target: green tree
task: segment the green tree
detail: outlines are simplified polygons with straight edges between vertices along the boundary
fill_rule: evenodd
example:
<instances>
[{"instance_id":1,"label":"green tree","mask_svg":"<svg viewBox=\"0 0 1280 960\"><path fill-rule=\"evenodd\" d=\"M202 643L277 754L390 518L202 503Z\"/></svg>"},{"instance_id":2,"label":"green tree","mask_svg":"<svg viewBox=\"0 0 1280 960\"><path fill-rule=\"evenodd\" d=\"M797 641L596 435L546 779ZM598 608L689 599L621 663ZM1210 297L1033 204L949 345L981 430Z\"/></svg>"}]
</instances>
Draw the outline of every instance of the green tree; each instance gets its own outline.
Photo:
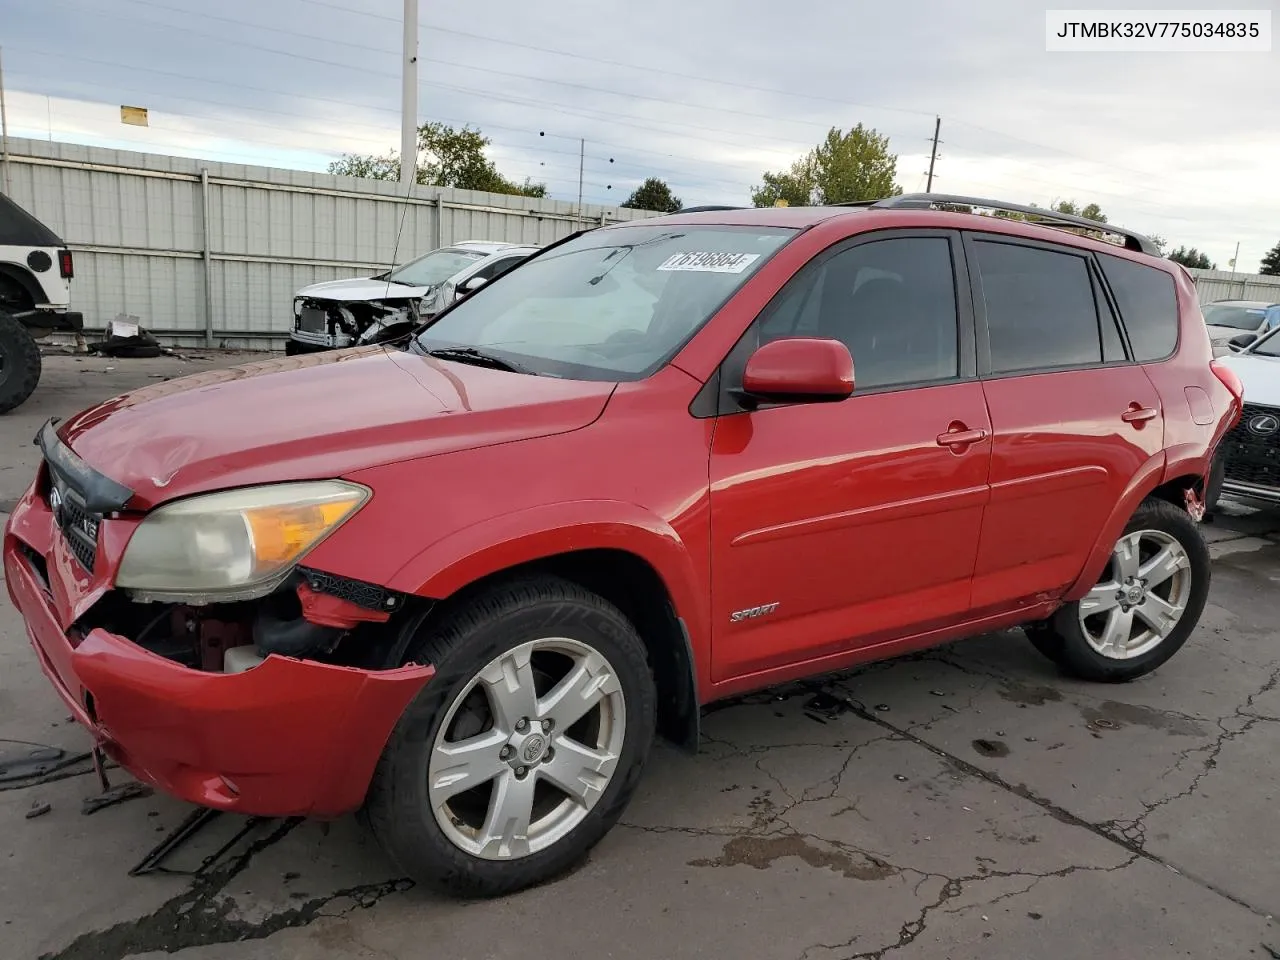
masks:
<instances>
[{"instance_id":1,"label":"green tree","mask_svg":"<svg viewBox=\"0 0 1280 960\"><path fill-rule=\"evenodd\" d=\"M1103 214L1099 205L1094 202L1080 208L1074 200L1062 200L1054 203L1050 209L1056 212L1068 215L1078 216L1101 223L1107 223L1107 217Z\"/></svg>"},{"instance_id":2,"label":"green tree","mask_svg":"<svg viewBox=\"0 0 1280 960\"><path fill-rule=\"evenodd\" d=\"M546 197L546 185L527 180L518 183L503 176L484 152L492 142L478 130L465 126L459 130L440 122L428 122L418 127L418 155L416 159L415 180L418 184L535 197ZM383 156L348 154L329 164L329 173L382 180L398 180L400 176L400 158L395 151Z\"/></svg>"},{"instance_id":3,"label":"green tree","mask_svg":"<svg viewBox=\"0 0 1280 960\"><path fill-rule=\"evenodd\" d=\"M635 190L621 206L627 208L670 213L678 212L683 206L681 199L673 195L668 184L660 178L649 177Z\"/></svg>"},{"instance_id":4,"label":"green tree","mask_svg":"<svg viewBox=\"0 0 1280 960\"><path fill-rule=\"evenodd\" d=\"M1216 267L1205 254L1194 247L1188 248L1180 246L1167 255L1169 259L1188 268L1207 269L1216 269Z\"/></svg>"},{"instance_id":5,"label":"green tree","mask_svg":"<svg viewBox=\"0 0 1280 960\"><path fill-rule=\"evenodd\" d=\"M395 153L383 156L344 154L339 160L331 162L328 166L328 173L366 179L381 180L398 180L400 172L399 160Z\"/></svg>"},{"instance_id":6,"label":"green tree","mask_svg":"<svg viewBox=\"0 0 1280 960\"><path fill-rule=\"evenodd\" d=\"M889 138L859 124L846 132L834 127L830 129L825 139L787 171L763 173L761 186L752 190L752 201L756 207L771 206L781 199L790 205L829 204L878 199L901 194L903 189L895 184L897 156L889 152Z\"/></svg>"},{"instance_id":7,"label":"green tree","mask_svg":"<svg viewBox=\"0 0 1280 960\"><path fill-rule=\"evenodd\" d=\"M781 202L788 206L807 206L814 202L814 183L806 158L795 163L789 171L779 173L767 172L763 174L761 186L752 190L752 200L755 207L772 207Z\"/></svg>"},{"instance_id":8,"label":"green tree","mask_svg":"<svg viewBox=\"0 0 1280 960\"><path fill-rule=\"evenodd\" d=\"M1148 238L1160 253L1163 256L1168 243L1167 239L1161 235L1155 234L1149 234Z\"/></svg>"},{"instance_id":9,"label":"green tree","mask_svg":"<svg viewBox=\"0 0 1280 960\"><path fill-rule=\"evenodd\" d=\"M1274 276L1280 276L1280 241L1262 258L1260 269L1261 275Z\"/></svg>"}]
</instances>

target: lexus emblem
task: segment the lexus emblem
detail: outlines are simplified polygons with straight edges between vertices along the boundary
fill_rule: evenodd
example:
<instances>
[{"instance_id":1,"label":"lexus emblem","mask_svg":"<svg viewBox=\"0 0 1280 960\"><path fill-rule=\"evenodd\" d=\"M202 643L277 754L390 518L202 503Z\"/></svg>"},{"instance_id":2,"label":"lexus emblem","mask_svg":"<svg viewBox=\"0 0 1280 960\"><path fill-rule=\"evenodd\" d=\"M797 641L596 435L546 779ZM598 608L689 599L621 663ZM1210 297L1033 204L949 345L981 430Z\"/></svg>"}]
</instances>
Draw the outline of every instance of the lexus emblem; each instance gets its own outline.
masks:
<instances>
[{"instance_id":1,"label":"lexus emblem","mask_svg":"<svg viewBox=\"0 0 1280 960\"><path fill-rule=\"evenodd\" d=\"M1247 430L1257 436L1264 437L1274 435L1280 428L1280 418L1271 414L1261 414L1253 417L1247 422Z\"/></svg>"},{"instance_id":2,"label":"lexus emblem","mask_svg":"<svg viewBox=\"0 0 1280 960\"><path fill-rule=\"evenodd\" d=\"M54 486L50 489L49 500L49 504L52 512L56 520L60 520L60 514L63 498L58 488Z\"/></svg>"}]
</instances>

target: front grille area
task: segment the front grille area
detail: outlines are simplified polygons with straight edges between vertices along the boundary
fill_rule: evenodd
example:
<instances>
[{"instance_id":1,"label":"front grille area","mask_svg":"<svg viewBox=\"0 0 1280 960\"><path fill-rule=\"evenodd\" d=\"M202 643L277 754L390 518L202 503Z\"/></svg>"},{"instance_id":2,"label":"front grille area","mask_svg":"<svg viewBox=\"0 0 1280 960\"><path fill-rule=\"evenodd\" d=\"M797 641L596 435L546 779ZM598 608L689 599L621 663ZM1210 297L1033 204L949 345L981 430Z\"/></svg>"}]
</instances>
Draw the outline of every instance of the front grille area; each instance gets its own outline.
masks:
<instances>
[{"instance_id":1,"label":"front grille area","mask_svg":"<svg viewBox=\"0 0 1280 960\"><path fill-rule=\"evenodd\" d=\"M1226 480L1262 487L1280 488L1280 429L1260 430L1256 428L1272 426L1267 418L1272 418L1280 425L1280 408L1246 403L1239 422L1222 441L1221 452Z\"/></svg>"},{"instance_id":2,"label":"front grille area","mask_svg":"<svg viewBox=\"0 0 1280 960\"><path fill-rule=\"evenodd\" d=\"M297 329L305 332L318 333L329 333L328 315L325 310L308 305L302 307L298 319Z\"/></svg>"},{"instance_id":3,"label":"front grille area","mask_svg":"<svg viewBox=\"0 0 1280 960\"><path fill-rule=\"evenodd\" d=\"M56 522L73 554L86 570L93 572L101 517L88 511L80 494L71 488L55 481L49 492L50 505L53 510Z\"/></svg>"}]
</instances>

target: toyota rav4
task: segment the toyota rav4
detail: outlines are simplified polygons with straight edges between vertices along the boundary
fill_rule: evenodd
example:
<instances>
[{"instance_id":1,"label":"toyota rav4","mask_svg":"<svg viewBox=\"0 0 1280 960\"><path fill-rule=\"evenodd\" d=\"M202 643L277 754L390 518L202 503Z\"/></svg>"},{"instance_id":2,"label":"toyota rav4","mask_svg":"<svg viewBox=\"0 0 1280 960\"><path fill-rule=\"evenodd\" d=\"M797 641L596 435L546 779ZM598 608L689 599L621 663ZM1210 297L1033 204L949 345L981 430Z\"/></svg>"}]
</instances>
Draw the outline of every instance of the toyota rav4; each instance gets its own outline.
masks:
<instances>
[{"instance_id":1,"label":"toyota rav4","mask_svg":"<svg viewBox=\"0 0 1280 960\"><path fill-rule=\"evenodd\" d=\"M1153 671L1185 643L1204 607L1211 569L1197 522L1214 448L1240 415L1239 381L1214 363L1191 279L1137 234L1091 235L1099 224L1024 208L1017 219L954 210L1009 205L919 194L860 206L714 211L595 229L553 245L444 311L400 343L262 362L145 387L40 430L43 465L6 525L6 582L54 689L109 756L140 779L200 805L261 815L335 817L356 809L409 876L464 895L508 892L566 870L608 831L635 790L654 735L696 747L700 705L750 690L1017 625L1064 671L1097 681L1124 681Z\"/></svg>"}]
</instances>

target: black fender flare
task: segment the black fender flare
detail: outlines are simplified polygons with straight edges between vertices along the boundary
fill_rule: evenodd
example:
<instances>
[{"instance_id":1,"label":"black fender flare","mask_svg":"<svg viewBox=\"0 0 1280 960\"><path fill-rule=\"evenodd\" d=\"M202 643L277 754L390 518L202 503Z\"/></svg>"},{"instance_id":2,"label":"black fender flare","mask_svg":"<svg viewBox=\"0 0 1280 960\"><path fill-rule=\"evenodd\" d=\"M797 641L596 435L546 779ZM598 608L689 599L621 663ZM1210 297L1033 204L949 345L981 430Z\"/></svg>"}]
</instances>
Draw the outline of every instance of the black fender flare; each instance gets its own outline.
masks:
<instances>
[{"instance_id":1,"label":"black fender flare","mask_svg":"<svg viewBox=\"0 0 1280 960\"><path fill-rule=\"evenodd\" d=\"M0 276L11 280L24 290L31 299L31 308L47 299L46 294L41 286L25 267L8 262L0 262Z\"/></svg>"}]
</instances>

